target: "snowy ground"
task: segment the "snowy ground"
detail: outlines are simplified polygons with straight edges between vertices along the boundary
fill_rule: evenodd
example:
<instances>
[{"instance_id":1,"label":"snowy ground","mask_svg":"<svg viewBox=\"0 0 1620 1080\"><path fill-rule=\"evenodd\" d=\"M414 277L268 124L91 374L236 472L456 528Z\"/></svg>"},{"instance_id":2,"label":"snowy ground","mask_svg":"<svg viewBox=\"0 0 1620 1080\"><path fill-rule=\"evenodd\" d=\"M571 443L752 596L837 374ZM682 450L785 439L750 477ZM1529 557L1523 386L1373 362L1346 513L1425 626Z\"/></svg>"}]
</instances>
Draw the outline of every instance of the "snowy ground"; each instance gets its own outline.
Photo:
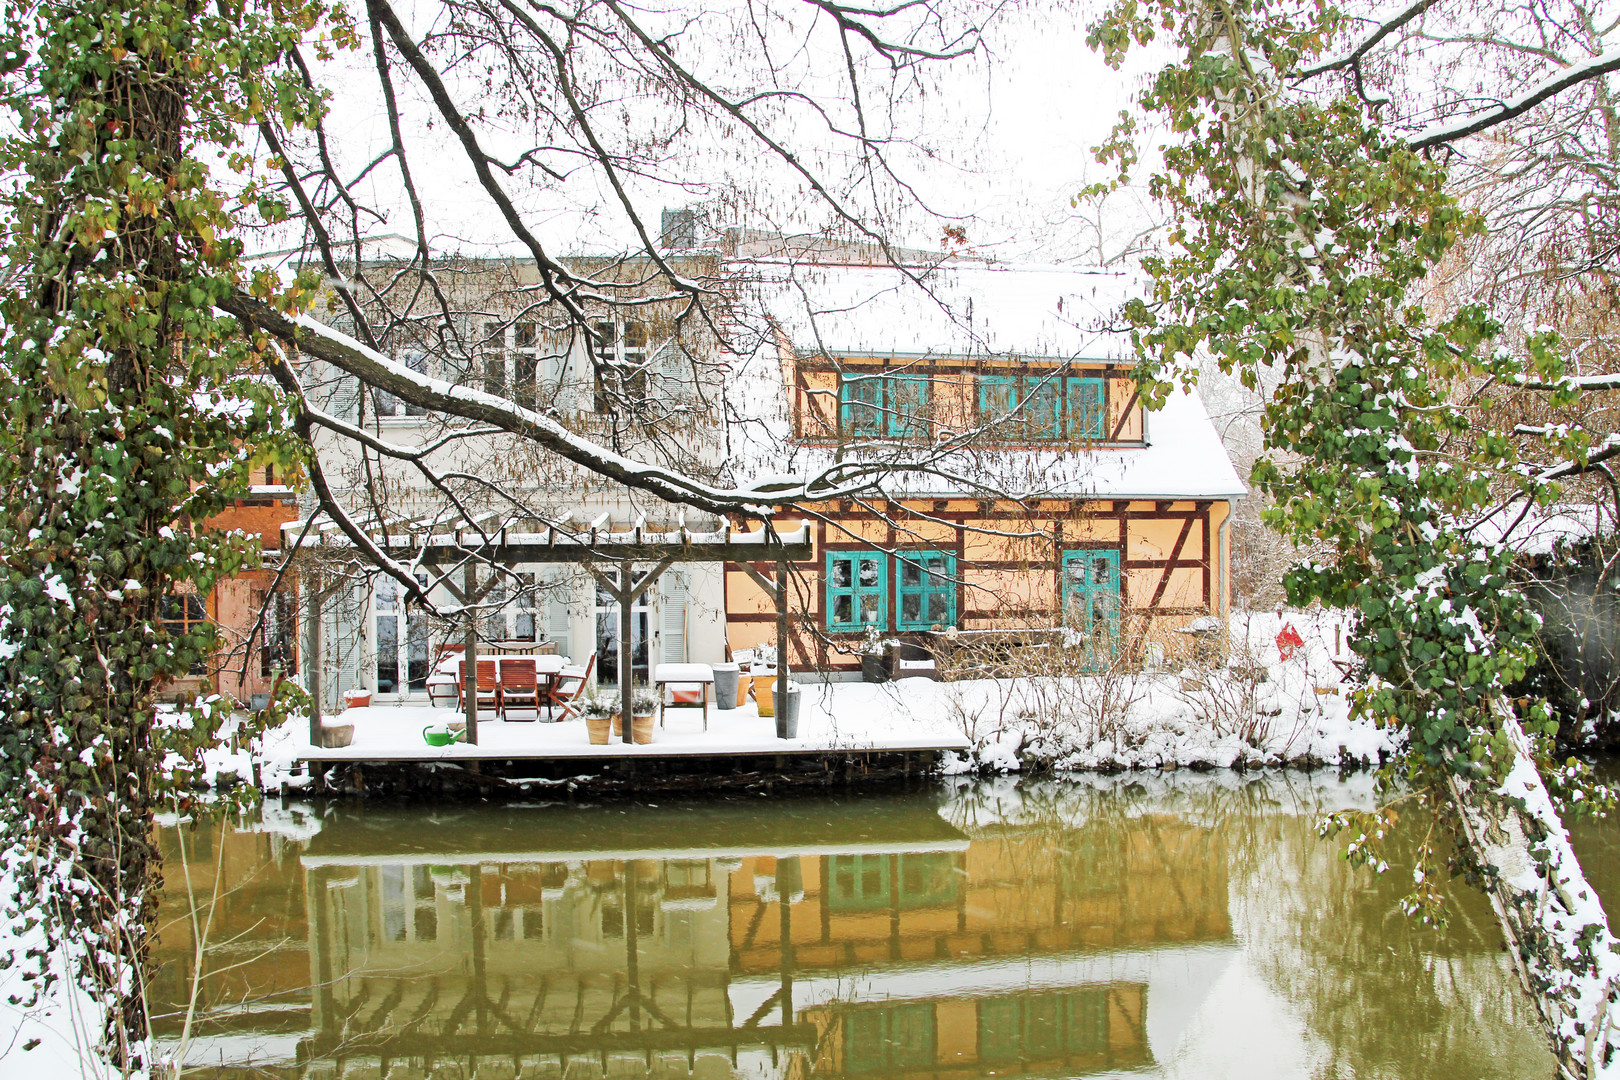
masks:
<instances>
[{"instance_id":1,"label":"snowy ground","mask_svg":"<svg viewBox=\"0 0 1620 1080\"><path fill-rule=\"evenodd\" d=\"M1231 643L1224 663L1115 677L1007 679L937 684L921 694L906 690L913 712L940 711L962 727L974 749L959 767L1013 771L1036 762L1062 771L1271 764L1307 761L1332 765L1372 764L1395 748L1392 733L1350 718L1348 692L1336 662L1349 660L1341 617L1287 611L1233 616ZM1302 641L1285 660L1277 639L1290 626Z\"/></svg>"},{"instance_id":2,"label":"snowy ground","mask_svg":"<svg viewBox=\"0 0 1620 1080\"><path fill-rule=\"evenodd\" d=\"M1076 770L1252 765L1307 761L1341 766L1374 762L1394 748L1389 733L1349 719L1349 704L1335 660L1347 658L1340 624L1332 617L1293 612L1234 617L1229 658L1216 666L1108 677L989 679L943 682L913 677L886 684L804 683L798 739L777 740L774 718L760 718L752 702L733 710L709 709L707 729L695 709L670 710L650 746L590 745L584 722L501 722L488 712L479 723L479 746L428 747L421 733L425 726L460 720L453 710L410 705L349 709L339 718L356 726L351 748L317 752L322 759L447 761L532 756L579 758L656 755L741 755L813 750L941 749L951 751L949 770L1019 771L1035 767ZM303 721L270 733L254 753L217 754L209 759L208 777L224 772L248 780L257 764L265 788L302 784L298 763L313 753ZM1304 642L1283 660L1276 638L1285 625L1293 627Z\"/></svg>"},{"instance_id":3,"label":"snowy ground","mask_svg":"<svg viewBox=\"0 0 1620 1080\"><path fill-rule=\"evenodd\" d=\"M58 978L48 993L36 999L34 985L23 978L24 969L34 962L27 954L42 947L45 938L37 927L27 927L22 919L0 915L0 965L9 957L16 960L8 967L0 967L0 1077L36 1080L75 1080L108 1076L112 1071L93 1051L102 1030L102 1012L95 1000L76 985L70 974L73 966L62 948L45 957L47 965ZM14 895L13 862L28 857L22 853L0 851L0 903Z\"/></svg>"}]
</instances>

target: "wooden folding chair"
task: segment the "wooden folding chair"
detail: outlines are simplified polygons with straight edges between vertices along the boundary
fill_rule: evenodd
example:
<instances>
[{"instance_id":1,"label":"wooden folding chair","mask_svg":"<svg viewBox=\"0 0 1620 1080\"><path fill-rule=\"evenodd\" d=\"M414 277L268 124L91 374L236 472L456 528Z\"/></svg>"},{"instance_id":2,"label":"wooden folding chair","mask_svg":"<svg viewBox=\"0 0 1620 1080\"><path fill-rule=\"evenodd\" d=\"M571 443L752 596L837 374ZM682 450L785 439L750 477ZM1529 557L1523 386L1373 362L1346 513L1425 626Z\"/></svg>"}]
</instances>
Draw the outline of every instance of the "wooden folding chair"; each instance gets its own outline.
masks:
<instances>
[{"instance_id":1,"label":"wooden folding chair","mask_svg":"<svg viewBox=\"0 0 1620 1080\"><path fill-rule=\"evenodd\" d=\"M564 667L552 680L547 699L550 705L562 707L563 712L561 719L565 720L577 715L572 702L580 696L588 684L598 655L593 651L585 667L573 666Z\"/></svg>"},{"instance_id":2,"label":"wooden folding chair","mask_svg":"<svg viewBox=\"0 0 1620 1080\"><path fill-rule=\"evenodd\" d=\"M477 693L476 709L482 711L486 704L499 715L501 711L501 700L496 661L492 660L477 660L476 665ZM462 683L462 702L465 702L468 680L464 663Z\"/></svg>"},{"instance_id":3,"label":"wooden folding chair","mask_svg":"<svg viewBox=\"0 0 1620 1080\"><path fill-rule=\"evenodd\" d=\"M537 679L535 660L508 658L500 663L500 707L503 720L511 720L509 715L514 706L534 710L534 719L538 721L542 698Z\"/></svg>"}]
</instances>

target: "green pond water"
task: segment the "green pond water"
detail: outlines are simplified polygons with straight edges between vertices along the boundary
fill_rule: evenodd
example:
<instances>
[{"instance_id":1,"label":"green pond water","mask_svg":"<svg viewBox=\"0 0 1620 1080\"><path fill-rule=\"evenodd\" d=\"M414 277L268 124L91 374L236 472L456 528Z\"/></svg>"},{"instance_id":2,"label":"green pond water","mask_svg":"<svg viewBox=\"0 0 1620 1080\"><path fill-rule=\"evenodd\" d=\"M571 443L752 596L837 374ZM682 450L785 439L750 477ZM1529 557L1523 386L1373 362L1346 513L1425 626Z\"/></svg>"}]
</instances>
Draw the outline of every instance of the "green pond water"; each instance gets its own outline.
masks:
<instances>
[{"instance_id":1,"label":"green pond water","mask_svg":"<svg viewBox=\"0 0 1620 1080\"><path fill-rule=\"evenodd\" d=\"M484 807L269 803L250 820L210 820L165 829L167 883L153 1007L159 1036L177 1047L194 989L196 1006L183 1057L199 1076L499 1080L762 1080L1136 1075L1178 1077L1551 1077L1553 1064L1482 897L1457 884L1446 932L1415 927L1398 909L1421 822L1402 822L1387 876L1351 869L1314 830L1322 813L1372 803L1371 778L1181 773L1166 777L947 785L906 794ZM1612 831L1587 830L1582 852L1620 843ZM191 978L200 936L204 975Z\"/></svg>"}]
</instances>

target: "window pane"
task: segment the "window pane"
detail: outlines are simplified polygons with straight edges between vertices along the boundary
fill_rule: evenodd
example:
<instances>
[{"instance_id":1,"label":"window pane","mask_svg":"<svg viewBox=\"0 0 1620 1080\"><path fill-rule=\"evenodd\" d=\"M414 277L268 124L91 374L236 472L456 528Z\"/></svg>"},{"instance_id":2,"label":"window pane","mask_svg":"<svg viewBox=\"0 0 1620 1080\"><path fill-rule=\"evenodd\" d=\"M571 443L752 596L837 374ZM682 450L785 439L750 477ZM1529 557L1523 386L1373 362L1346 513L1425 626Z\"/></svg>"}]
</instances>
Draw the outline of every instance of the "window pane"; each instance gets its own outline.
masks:
<instances>
[{"instance_id":1,"label":"window pane","mask_svg":"<svg viewBox=\"0 0 1620 1080\"><path fill-rule=\"evenodd\" d=\"M928 619L931 624L944 624L952 621L950 610L950 599L948 595L936 591L929 598L929 610Z\"/></svg>"},{"instance_id":2,"label":"window pane","mask_svg":"<svg viewBox=\"0 0 1620 1080\"><path fill-rule=\"evenodd\" d=\"M907 558L900 561L901 571L901 584L907 586L917 586L921 584L921 569L917 560Z\"/></svg>"},{"instance_id":3,"label":"window pane","mask_svg":"<svg viewBox=\"0 0 1620 1080\"><path fill-rule=\"evenodd\" d=\"M1104 438L1106 421L1104 383L1100 378L1069 379L1069 402L1071 435L1078 438Z\"/></svg>"},{"instance_id":4,"label":"window pane","mask_svg":"<svg viewBox=\"0 0 1620 1080\"><path fill-rule=\"evenodd\" d=\"M1063 1039L1061 1015L1062 999L1055 995L1030 996L1026 1001L1026 1039L1024 1049L1024 1056L1038 1059L1060 1057L1063 1052Z\"/></svg>"},{"instance_id":5,"label":"window pane","mask_svg":"<svg viewBox=\"0 0 1620 1080\"><path fill-rule=\"evenodd\" d=\"M981 420L988 422L1004 418L1011 414L1017 399L1015 395L1016 379L1002 376L986 376L981 378L979 385L979 400Z\"/></svg>"},{"instance_id":6,"label":"window pane","mask_svg":"<svg viewBox=\"0 0 1620 1080\"><path fill-rule=\"evenodd\" d=\"M929 410L931 381L927 376L906 376L893 376L891 390L893 409L888 434L902 436L919 434L926 430L926 418Z\"/></svg>"},{"instance_id":7,"label":"window pane","mask_svg":"<svg viewBox=\"0 0 1620 1080\"><path fill-rule=\"evenodd\" d=\"M871 558L864 558L860 560L859 579L861 586L866 587L877 586L880 576L880 568L878 560Z\"/></svg>"},{"instance_id":8,"label":"window pane","mask_svg":"<svg viewBox=\"0 0 1620 1080\"><path fill-rule=\"evenodd\" d=\"M372 392L375 414L380 417L391 417L397 415L399 408L398 399L393 395L385 391L374 388Z\"/></svg>"},{"instance_id":9,"label":"window pane","mask_svg":"<svg viewBox=\"0 0 1620 1080\"><path fill-rule=\"evenodd\" d=\"M848 595L841 595L833 598L832 623L843 625L849 625L854 622L852 597Z\"/></svg>"},{"instance_id":10,"label":"window pane","mask_svg":"<svg viewBox=\"0 0 1620 1080\"><path fill-rule=\"evenodd\" d=\"M1029 430L1032 437L1049 438L1061 437L1062 431L1060 416L1060 384L1057 379L1031 379L1028 386L1028 399L1023 409L1029 420Z\"/></svg>"},{"instance_id":11,"label":"window pane","mask_svg":"<svg viewBox=\"0 0 1620 1080\"><path fill-rule=\"evenodd\" d=\"M862 624L878 625L880 617L880 607L878 598L864 594L860 599L861 620Z\"/></svg>"},{"instance_id":12,"label":"window pane","mask_svg":"<svg viewBox=\"0 0 1620 1080\"><path fill-rule=\"evenodd\" d=\"M516 356L514 363L514 380L513 395L516 403L527 408L533 408L536 400L536 385L537 363L535 356L531 354Z\"/></svg>"},{"instance_id":13,"label":"window pane","mask_svg":"<svg viewBox=\"0 0 1620 1080\"><path fill-rule=\"evenodd\" d=\"M904 593L900 599L902 620L908 623L919 622L922 618L922 596L917 593Z\"/></svg>"},{"instance_id":14,"label":"window pane","mask_svg":"<svg viewBox=\"0 0 1620 1080\"><path fill-rule=\"evenodd\" d=\"M883 381L876 377L846 376L842 389L844 405L844 421L846 432L855 435L877 435L883 432Z\"/></svg>"},{"instance_id":15,"label":"window pane","mask_svg":"<svg viewBox=\"0 0 1620 1080\"><path fill-rule=\"evenodd\" d=\"M840 559L832 562L832 583L834 587L845 588L850 587L852 583L851 561L846 559Z\"/></svg>"}]
</instances>

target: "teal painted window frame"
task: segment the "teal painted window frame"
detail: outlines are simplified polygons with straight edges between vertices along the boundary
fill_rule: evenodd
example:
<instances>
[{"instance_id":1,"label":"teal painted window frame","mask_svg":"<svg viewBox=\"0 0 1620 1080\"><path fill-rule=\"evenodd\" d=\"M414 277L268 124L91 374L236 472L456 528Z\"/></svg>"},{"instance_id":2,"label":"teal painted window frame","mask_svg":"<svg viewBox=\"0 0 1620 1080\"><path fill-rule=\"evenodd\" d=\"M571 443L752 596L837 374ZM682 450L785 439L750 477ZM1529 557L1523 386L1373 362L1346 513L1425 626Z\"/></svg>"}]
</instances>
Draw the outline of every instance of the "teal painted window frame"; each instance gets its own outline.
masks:
<instances>
[{"instance_id":1,"label":"teal painted window frame","mask_svg":"<svg viewBox=\"0 0 1620 1080\"><path fill-rule=\"evenodd\" d=\"M1106 1053L1109 1046L1108 989L1098 989L1036 993L983 998L978 1001L978 1033L979 1063L1000 1066L1022 1062L1045 1061Z\"/></svg>"},{"instance_id":2,"label":"teal painted window frame","mask_svg":"<svg viewBox=\"0 0 1620 1080\"><path fill-rule=\"evenodd\" d=\"M842 1019L846 1028L845 1051L845 1074L853 1076L875 1073L932 1072L936 1069L937 1040L937 1022L933 1001L863 1004L847 1011Z\"/></svg>"},{"instance_id":3,"label":"teal painted window frame","mask_svg":"<svg viewBox=\"0 0 1620 1080\"><path fill-rule=\"evenodd\" d=\"M1025 437L1033 441L1056 441L1070 439L1102 440L1105 436L1106 414L1106 380L1091 376L985 375L978 379L978 402L981 421L990 422L1016 413L1027 427Z\"/></svg>"},{"instance_id":4,"label":"teal painted window frame","mask_svg":"<svg viewBox=\"0 0 1620 1080\"><path fill-rule=\"evenodd\" d=\"M932 407L932 378L926 375L888 373L867 375L845 373L840 380L840 430L845 437L904 438L927 433L928 417Z\"/></svg>"},{"instance_id":5,"label":"teal painted window frame","mask_svg":"<svg viewBox=\"0 0 1620 1080\"><path fill-rule=\"evenodd\" d=\"M870 625L882 631L888 629L889 559L883 552L864 550L828 552L826 558L826 618L828 631L865 631ZM861 582L861 563L868 561L876 563L876 582L868 583ZM849 600L847 619L838 617L839 599ZM876 621L862 620L862 613L875 609ZM847 567L847 571L841 578L838 569L841 564ZM862 601L875 601L870 607Z\"/></svg>"},{"instance_id":6,"label":"teal painted window frame","mask_svg":"<svg viewBox=\"0 0 1620 1080\"><path fill-rule=\"evenodd\" d=\"M896 609L895 624L897 630L906 631L928 630L936 626L943 628L956 625L957 616L957 570L955 554L939 551L902 551L895 554ZM918 617L907 618L907 599L917 598ZM937 606L935 599L943 599L944 609L941 618L933 618ZM937 561L943 564L937 569L931 568L930 564Z\"/></svg>"},{"instance_id":7,"label":"teal painted window frame","mask_svg":"<svg viewBox=\"0 0 1620 1080\"><path fill-rule=\"evenodd\" d=\"M910 910L954 905L957 899L958 880L953 854L940 852L903 853L892 858L889 854L837 855L829 857L827 892L829 909L836 912L888 909L897 901L901 909ZM896 883L892 876L897 868L900 880Z\"/></svg>"},{"instance_id":8,"label":"teal painted window frame","mask_svg":"<svg viewBox=\"0 0 1620 1080\"><path fill-rule=\"evenodd\" d=\"M1106 621L1109 634L1116 649L1118 644L1121 600L1121 553L1116 549L1081 549L1063 552L1060 563L1061 598L1066 621L1073 618L1081 627L1094 627L1100 618ZM1077 575L1070 567L1081 565L1084 569ZM1098 566L1107 567L1099 580ZM1076 610L1078 605L1084 605L1082 610Z\"/></svg>"}]
</instances>

